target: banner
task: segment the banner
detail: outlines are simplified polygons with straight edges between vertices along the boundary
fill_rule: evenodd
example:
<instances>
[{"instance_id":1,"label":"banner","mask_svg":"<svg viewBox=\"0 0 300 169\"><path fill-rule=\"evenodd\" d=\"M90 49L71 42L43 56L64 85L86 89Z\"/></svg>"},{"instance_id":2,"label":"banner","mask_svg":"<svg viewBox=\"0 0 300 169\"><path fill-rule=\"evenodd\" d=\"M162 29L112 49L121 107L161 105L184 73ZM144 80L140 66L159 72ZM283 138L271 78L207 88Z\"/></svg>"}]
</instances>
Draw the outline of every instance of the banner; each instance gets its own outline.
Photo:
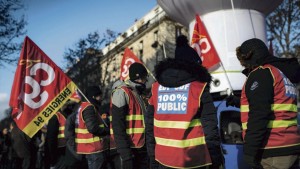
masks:
<instances>
[{"instance_id":1,"label":"banner","mask_svg":"<svg viewBox=\"0 0 300 169\"><path fill-rule=\"evenodd\" d=\"M141 63L143 64L132 51L128 48L126 48L124 52L123 58L121 64L120 68L121 66L120 80L126 80L129 76L129 69L130 65L136 62Z\"/></svg>"},{"instance_id":2,"label":"banner","mask_svg":"<svg viewBox=\"0 0 300 169\"><path fill-rule=\"evenodd\" d=\"M16 70L9 103L14 110L17 109L14 113L14 119L19 128L30 137L33 137L37 131L43 127L48 121L63 105L71 96L75 91L77 87L51 59L28 37L25 38Z\"/></svg>"},{"instance_id":3,"label":"banner","mask_svg":"<svg viewBox=\"0 0 300 169\"><path fill-rule=\"evenodd\" d=\"M200 15L196 15L196 19L193 33L191 45L197 52L200 57L201 55L202 65L208 69L211 69L215 67L219 62L220 64L220 59L209 36L209 35L204 25L199 16Z\"/></svg>"}]
</instances>

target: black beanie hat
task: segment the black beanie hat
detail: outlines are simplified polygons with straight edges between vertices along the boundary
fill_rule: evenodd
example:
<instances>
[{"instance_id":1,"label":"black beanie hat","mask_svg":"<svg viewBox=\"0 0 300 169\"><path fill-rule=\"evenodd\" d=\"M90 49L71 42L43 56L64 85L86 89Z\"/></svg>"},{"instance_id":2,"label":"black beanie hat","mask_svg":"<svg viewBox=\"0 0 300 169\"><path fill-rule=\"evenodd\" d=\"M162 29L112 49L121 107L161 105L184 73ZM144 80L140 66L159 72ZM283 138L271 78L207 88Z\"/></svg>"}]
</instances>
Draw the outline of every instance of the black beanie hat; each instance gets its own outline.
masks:
<instances>
[{"instance_id":1,"label":"black beanie hat","mask_svg":"<svg viewBox=\"0 0 300 169\"><path fill-rule=\"evenodd\" d=\"M187 37L185 35L181 35L177 37L176 42L175 56L175 60L185 62L197 63L202 64L202 62L198 54L188 43Z\"/></svg>"},{"instance_id":2,"label":"black beanie hat","mask_svg":"<svg viewBox=\"0 0 300 169\"><path fill-rule=\"evenodd\" d=\"M100 86L89 86L87 89L87 97L92 98L94 96L98 96L102 94Z\"/></svg>"},{"instance_id":3,"label":"black beanie hat","mask_svg":"<svg viewBox=\"0 0 300 169\"><path fill-rule=\"evenodd\" d=\"M147 70L146 69L143 65L143 64L135 62L136 63L131 64L131 66L129 68L129 76L130 80L134 81L135 80L141 78L145 78L148 74Z\"/></svg>"},{"instance_id":4,"label":"black beanie hat","mask_svg":"<svg viewBox=\"0 0 300 169\"><path fill-rule=\"evenodd\" d=\"M270 56L270 54L268 48L265 43L261 40L256 38L252 38L252 39L247 40L244 42L242 44L238 49L238 51L239 55L238 54L238 59L243 61L246 64L254 66L257 66L263 63L263 61L265 58ZM241 55L247 56L246 55L250 56L245 59L243 56L241 60L239 57L240 54Z\"/></svg>"}]
</instances>

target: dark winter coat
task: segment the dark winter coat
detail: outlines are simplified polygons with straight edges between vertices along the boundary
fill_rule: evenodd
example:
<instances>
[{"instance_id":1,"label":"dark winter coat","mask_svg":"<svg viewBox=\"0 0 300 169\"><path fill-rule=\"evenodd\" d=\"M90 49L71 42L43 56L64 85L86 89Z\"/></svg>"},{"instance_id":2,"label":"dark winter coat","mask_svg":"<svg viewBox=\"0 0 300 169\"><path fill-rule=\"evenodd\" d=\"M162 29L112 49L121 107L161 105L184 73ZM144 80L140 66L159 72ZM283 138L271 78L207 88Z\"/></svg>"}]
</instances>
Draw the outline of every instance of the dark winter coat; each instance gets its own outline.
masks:
<instances>
[{"instance_id":1,"label":"dark winter coat","mask_svg":"<svg viewBox=\"0 0 300 169\"><path fill-rule=\"evenodd\" d=\"M247 73L248 78L245 85L245 91L249 104L249 114L254 114L249 119L247 128L249 129L246 134L244 148L245 159L250 165L254 161L262 158L274 156L288 155L293 154L300 153L300 147L291 149L285 148L280 148L269 150L265 150L263 151L260 149L262 145L266 140L266 136L268 131L266 127L270 119L273 119L274 113L271 109L271 105L273 102L274 93L273 82L273 78L271 72L267 69L257 69L249 74ZM278 58L270 55L263 58L257 63L260 65L270 64L277 68L293 83L300 83L300 67L297 59L293 58L294 59ZM257 83L258 87L251 91L251 86L253 83Z\"/></svg>"}]
</instances>

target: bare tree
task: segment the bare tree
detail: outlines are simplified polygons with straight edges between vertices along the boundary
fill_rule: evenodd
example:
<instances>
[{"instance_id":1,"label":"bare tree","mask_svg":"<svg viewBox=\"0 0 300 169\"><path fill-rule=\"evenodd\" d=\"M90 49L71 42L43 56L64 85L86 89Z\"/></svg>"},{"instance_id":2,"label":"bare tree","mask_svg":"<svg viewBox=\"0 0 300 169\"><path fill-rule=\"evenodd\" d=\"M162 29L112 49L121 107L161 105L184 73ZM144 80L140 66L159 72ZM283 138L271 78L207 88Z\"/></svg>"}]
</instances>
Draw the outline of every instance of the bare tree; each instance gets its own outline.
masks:
<instances>
[{"instance_id":1,"label":"bare tree","mask_svg":"<svg viewBox=\"0 0 300 169\"><path fill-rule=\"evenodd\" d=\"M75 45L75 49L68 49L64 54L64 58L66 62L65 68L68 69L67 74L84 93L87 87L91 85L101 85L101 81L100 81L102 73L100 72L105 71L100 66L99 62L103 55L101 49L105 44L109 43L115 39L117 34L114 31L108 30L103 34L103 37L101 38L98 32L89 33L87 39L80 39Z\"/></svg>"},{"instance_id":2,"label":"bare tree","mask_svg":"<svg viewBox=\"0 0 300 169\"><path fill-rule=\"evenodd\" d=\"M79 60L85 57L87 51L91 49L93 49L96 51L100 51L101 47L108 43L109 43L116 37L116 33L114 31L110 30L106 30L106 33L104 33L102 39L101 37L97 31L93 32L94 33L89 33L86 39L81 39L75 44L75 48L68 48L65 52L63 57L66 62L66 64L64 67L65 69L69 69L73 67Z\"/></svg>"},{"instance_id":3,"label":"bare tree","mask_svg":"<svg viewBox=\"0 0 300 169\"><path fill-rule=\"evenodd\" d=\"M282 4L273 12L267 17L267 24L268 38L273 40L273 44L276 54L280 57L296 57L300 59L299 53L300 45L299 46L300 40L300 0L284 0Z\"/></svg>"},{"instance_id":4,"label":"bare tree","mask_svg":"<svg viewBox=\"0 0 300 169\"><path fill-rule=\"evenodd\" d=\"M24 18L24 15L20 16L16 16L17 11L23 9L23 5L21 0L0 0L0 67L4 66L4 63L8 63L11 64L16 62L18 57L16 53L20 51L22 42L17 42L17 38L21 36L25 35L26 31L25 32L25 27L27 23Z\"/></svg>"}]
</instances>

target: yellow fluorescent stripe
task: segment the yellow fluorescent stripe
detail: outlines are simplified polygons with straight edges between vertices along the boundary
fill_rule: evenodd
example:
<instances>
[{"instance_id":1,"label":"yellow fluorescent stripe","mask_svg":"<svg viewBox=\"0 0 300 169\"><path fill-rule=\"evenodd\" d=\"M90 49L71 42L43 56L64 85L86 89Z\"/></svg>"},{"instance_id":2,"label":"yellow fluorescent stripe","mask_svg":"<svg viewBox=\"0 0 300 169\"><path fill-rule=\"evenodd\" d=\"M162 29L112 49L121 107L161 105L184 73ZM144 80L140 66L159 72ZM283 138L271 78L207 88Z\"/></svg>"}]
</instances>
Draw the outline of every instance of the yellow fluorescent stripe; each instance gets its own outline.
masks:
<instances>
[{"instance_id":1,"label":"yellow fluorescent stripe","mask_svg":"<svg viewBox=\"0 0 300 169\"><path fill-rule=\"evenodd\" d=\"M126 129L126 133L129 134L140 134L145 132L145 129L143 128L129 128L131 129ZM110 134L113 134L113 130L111 128L110 130Z\"/></svg>"},{"instance_id":2,"label":"yellow fluorescent stripe","mask_svg":"<svg viewBox=\"0 0 300 169\"><path fill-rule=\"evenodd\" d=\"M86 129L83 129L75 128L75 133L77 133L86 134L90 132ZM104 126L104 124L99 125L100 128L103 128Z\"/></svg>"},{"instance_id":3,"label":"yellow fluorescent stripe","mask_svg":"<svg viewBox=\"0 0 300 169\"><path fill-rule=\"evenodd\" d=\"M190 122L176 121L162 121L154 119L154 126L161 128L169 128L184 129L188 129L190 127L201 126L201 124L200 119L195 119Z\"/></svg>"},{"instance_id":4,"label":"yellow fluorescent stripe","mask_svg":"<svg viewBox=\"0 0 300 169\"><path fill-rule=\"evenodd\" d=\"M126 115L126 121L137 120L143 120L143 115ZM112 121L112 117L110 117L110 121Z\"/></svg>"},{"instance_id":5,"label":"yellow fluorescent stripe","mask_svg":"<svg viewBox=\"0 0 300 169\"><path fill-rule=\"evenodd\" d=\"M65 135L64 134L60 134L59 133L58 138L65 138Z\"/></svg>"},{"instance_id":6,"label":"yellow fluorescent stripe","mask_svg":"<svg viewBox=\"0 0 300 169\"><path fill-rule=\"evenodd\" d=\"M167 146L171 147L182 148L190 147L200 145L202 145L206 143L204 137L200 137L191 139L181 140L168 139L157 137L155 137L156 143L159 145Z\"/></svg>"},{"instance_id":7,"label":"yellow fluorescent stripe","mask_svg":"<svg viewBox=\"0 0 300 169\"><path fill-rule=\"evenodd\" d=\"M91 143L96 142L102 140L98 137L92 137L94 138L84 139L80 139L76 138L75 141L77 143Z\"/></svg>"},{"instance_id":8,"label":"yellow fluorescent stripe","mask_svg":"<svg viewBox=\"0 0 300 169\"><path fill-rule=\"evenodd\" d=\"M297 105L293 104L272 104L271 106L271 110L274 111L288 111L297 112ZM242 113L243 112L249 112L249 105L241 105L240 109Z\"/></svg>"},{"instance_id":9,"label":"yellow fluorescent stripe","mask_svg":"<svg viewBox=\"0 0 300 169\"><path fill-rule=\"evenodd\" d=\"M269 121L267 128L273 128L288 127L297 125L297 119L292 119L290 120L273 120ZM242 122L242 127L243 129L247 129L247 122L243 123Z\"/></svg>"},{"instance_id":10,"label":"yellow fluorescent stripe","mask_svg":"<svg viewBox=\"0 0 300 169\"><path fill-rule=\"evenodd\" d=\"M297 112L297 105L293 104L272 104L271 107L271 109L276 111L276 110L280 111L281 110L290 111Z\"/></svg>"},{"instance_id":11,"label":"yellow fluorescent stripe","mask_svg":"<svg viewBox=\"0 0 300 169\"><path fill-rule=\"evenodd\" d=\"M75 128L75 133L80 133L85 134L89 133L87 129L81 129Z\"/></svg>"},{"instance_id":12,"label":"yellow fluorescent stripe","mask_svg":"<svg viewBox=\"0 0 300 169\"><path fill-rule=\"evenodd\" d=\"M126 119L127 121L136 120L143 120L143 115L126 115Z\"/></svg>"},{"instance_id":13,"label":"yellow fluorescent stripe","mask_svg":"<svg viewBox=\"0 0 300 169\"><path fill-rule=\"evenodd\" d=\"M60 130L64 130L66 128L64 126L60 126L59 129Z\"/></svg>"}]
</instances>

